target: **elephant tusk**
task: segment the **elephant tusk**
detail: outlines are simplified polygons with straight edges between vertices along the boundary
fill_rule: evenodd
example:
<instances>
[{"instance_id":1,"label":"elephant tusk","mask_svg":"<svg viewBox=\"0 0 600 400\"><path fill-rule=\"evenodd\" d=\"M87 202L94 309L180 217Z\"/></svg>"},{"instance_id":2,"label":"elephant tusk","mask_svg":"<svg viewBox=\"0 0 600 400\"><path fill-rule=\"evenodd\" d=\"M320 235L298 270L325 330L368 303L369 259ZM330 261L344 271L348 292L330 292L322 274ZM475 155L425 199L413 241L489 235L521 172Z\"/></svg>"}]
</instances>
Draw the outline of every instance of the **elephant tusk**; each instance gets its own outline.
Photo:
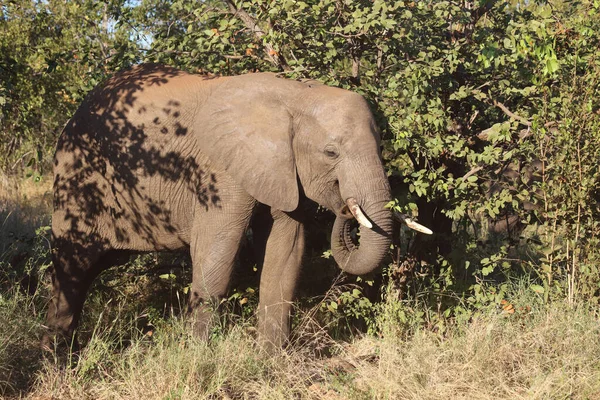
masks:
<instances>
[{"instance_id":1,"label":"elephant tusk","mask_svg":"<svg viewBox=\"0 0 600 400\"><path fill-rule=\"evenodd\" d=\"M355 198L349 198L345 201L348 207L352 214L361 225L366 227L372 229L373 225L364 214L357 202Z\"/></svg>"},{"instance_id":2,"label":"elephant tusk","mask_svg":"<svg viewBox=\"0 0 600 400\"><path fill-rule=\"evenodd\" d=\"M433 231L426 227L416 222L409 217L396 211L392 211L395 218L401 222L405 223L409 228L422 233L430 235L433 234Z\"/></svg>"}]
</instances>

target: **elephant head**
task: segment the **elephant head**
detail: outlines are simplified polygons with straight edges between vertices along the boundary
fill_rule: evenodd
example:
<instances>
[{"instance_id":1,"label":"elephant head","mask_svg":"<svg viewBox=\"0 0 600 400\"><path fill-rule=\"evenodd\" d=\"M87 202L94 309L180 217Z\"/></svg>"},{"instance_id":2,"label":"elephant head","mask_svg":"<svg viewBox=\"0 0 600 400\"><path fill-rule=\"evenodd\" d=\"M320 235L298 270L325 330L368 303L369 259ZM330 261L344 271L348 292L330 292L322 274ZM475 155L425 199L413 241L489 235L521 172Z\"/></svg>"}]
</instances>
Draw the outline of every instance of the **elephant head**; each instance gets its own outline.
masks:
<instances>
[{"instance_id":1,"label":"elephant head","mask_svg":"<svg viewBox=\"0 0 600 400\"><path fill-rule=\"evenodd\" d=\"M315 83L292 81L269 74L251 74L224 81L212 94L206 111L196 124L212 127L203 131L212 133L202 138L211 160L217 160L253 197L273 208L288 212L297 208L301 194L336 213L331 243L334 257L341 269L352 274L364 274L376 268L385 255L391 242L392 214L385 206L391 200L390 189L379 153L380 137L374 119L364 98L356 93ZM360 246L355 245L350 237L350 222L354 216L361 223Z\"/></svg>"}]
</instances>

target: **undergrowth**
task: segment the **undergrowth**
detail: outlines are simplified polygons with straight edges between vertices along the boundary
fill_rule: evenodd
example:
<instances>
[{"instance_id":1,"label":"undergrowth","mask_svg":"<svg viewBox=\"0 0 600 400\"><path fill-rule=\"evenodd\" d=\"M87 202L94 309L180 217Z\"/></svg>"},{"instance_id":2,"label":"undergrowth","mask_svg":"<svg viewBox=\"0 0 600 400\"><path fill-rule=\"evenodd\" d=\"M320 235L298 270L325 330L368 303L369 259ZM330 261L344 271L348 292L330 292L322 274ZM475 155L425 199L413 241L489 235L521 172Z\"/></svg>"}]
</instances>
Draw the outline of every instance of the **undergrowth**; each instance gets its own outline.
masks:
<instances>
[{"instance_id":1,"label":"undergrowth","mask_svg":"<svg viewBox=\"0 0 600 400\"><path fill-rule=\"evenodd\" d=\"M476 283L465 296L449 296L440 285L427 286L429 281L414 279L403 286L390 279L380 292L381 302L366 297L362 283L342 278L323 296L300 299L296 304L292 338L286 349L267 357L255 343L257 289L241 285L221 304L222 316L217 320L210 342L203 342L192 336L185 317L186 289L189 282L189 260L184 256L149 254L132 259L127 265L109 270L92 286L78 334L85 347L67 363L39 349L49 291L48 274L48 203L20 199L11 205L5 198L0 216L4 222L0 229L0 398L61 399L292 399L416 399L463 398L474 399L557 398L590 399L600 397L600 317L596 303L557 297L549 299L536 285L535 276L507 277L496 285L490 279Z\"/></svg>"},{"instance_id":2,"label":"undergrowth","mask_svg":"<svg viewBox=\"0 0 600 400\"><path fill-rule=\"evenodd\" d=\"M515 285L516 291L507 294L507 300L515 309L512 313L500 307L482 312L467 320L447 319L447 329L442 333L429 329L420 322L399 323L399 312L422 311L423 306L389 300L383 303L376 317L377 332L373 334L358 334L347 341L334 340L325 329L313 329L319 318L299 309L295 337L305 337L274 356L267 356L257 348L253 318L237 318L235 322L221 326L209 343L200 341L191 335L184 317L174 316L156 321L151 330L139 329L138 316L126 311L125 298L116 299L104 308L88 307L86 329L91 329L88 340L75 363L66 369L63 362L41 352L37 345L43 314L36 309L44 296L24 294L18 290L3 292L0 313L0 395L7 397L74 399L151 398L161 399L266 398L348 399L529 398L597 398L600 392L600 316L585 305L571 307L563 301L545 304L524 285ZM329 350L325 356L321 351L325 346ZM111 318L105 319L103 313L111 314Z\"/></svg>"}]
</instances>

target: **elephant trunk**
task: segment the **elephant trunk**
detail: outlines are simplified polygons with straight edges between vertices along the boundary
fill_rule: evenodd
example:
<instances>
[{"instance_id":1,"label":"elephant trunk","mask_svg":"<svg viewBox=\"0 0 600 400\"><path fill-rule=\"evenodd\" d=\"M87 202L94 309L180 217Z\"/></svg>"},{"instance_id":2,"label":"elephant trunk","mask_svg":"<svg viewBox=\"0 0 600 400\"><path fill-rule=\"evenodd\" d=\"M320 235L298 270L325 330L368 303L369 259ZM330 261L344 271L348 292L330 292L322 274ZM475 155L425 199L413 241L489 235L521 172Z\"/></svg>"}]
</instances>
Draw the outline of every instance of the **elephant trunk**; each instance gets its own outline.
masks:
<instances>
[{"instance_id":1,"label":"elephant trunk","mask_svg":"<svg viewBox=\"0 0 600 400\"><path fill-rule=\"evenodd\" d=\"M350 274L359 275L370 272L377 268L385 256L390 247L393 221L392 214L389 209L384 208L389 200L389 192L380 199L366 203L361 207L364 213L372 223L372 229L361 225L360 230L360 242L358 246L354 244L350 236L352 218L343 214L338 215L334 224L331 240L332 253L337 263L341 269Z\"/></svg>"}]
</instances>

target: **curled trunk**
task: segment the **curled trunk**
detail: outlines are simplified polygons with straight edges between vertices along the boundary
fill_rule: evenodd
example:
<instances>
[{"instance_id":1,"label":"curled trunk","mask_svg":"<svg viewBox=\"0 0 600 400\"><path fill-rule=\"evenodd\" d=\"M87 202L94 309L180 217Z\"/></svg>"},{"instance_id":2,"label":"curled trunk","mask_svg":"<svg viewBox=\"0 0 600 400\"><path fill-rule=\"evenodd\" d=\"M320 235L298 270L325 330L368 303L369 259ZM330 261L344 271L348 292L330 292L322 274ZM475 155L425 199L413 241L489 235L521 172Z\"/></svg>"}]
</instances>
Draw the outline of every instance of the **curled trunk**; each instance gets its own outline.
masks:
<instances>
[{"instance_id":1,"label":"curled trunk","mask_svg":"<svg viewBox=\"0 0 600 400\"><path fill-rule=\"evenodd\" d=\"M389 209L384 208L388 200L383 200L370 203L363 206L363 210L374 226L370 229L361 226L360 231L361 234L359 246L354 244L350 237L351 223L352 219L339 215L336 219L332 232L331 242L332 246L332 253L336 261L342 270L350 274L359 275L370 272L377 268L385 256L389 248L391 242L392 220L392 215Z\"/></svg>"}]
</instances>

